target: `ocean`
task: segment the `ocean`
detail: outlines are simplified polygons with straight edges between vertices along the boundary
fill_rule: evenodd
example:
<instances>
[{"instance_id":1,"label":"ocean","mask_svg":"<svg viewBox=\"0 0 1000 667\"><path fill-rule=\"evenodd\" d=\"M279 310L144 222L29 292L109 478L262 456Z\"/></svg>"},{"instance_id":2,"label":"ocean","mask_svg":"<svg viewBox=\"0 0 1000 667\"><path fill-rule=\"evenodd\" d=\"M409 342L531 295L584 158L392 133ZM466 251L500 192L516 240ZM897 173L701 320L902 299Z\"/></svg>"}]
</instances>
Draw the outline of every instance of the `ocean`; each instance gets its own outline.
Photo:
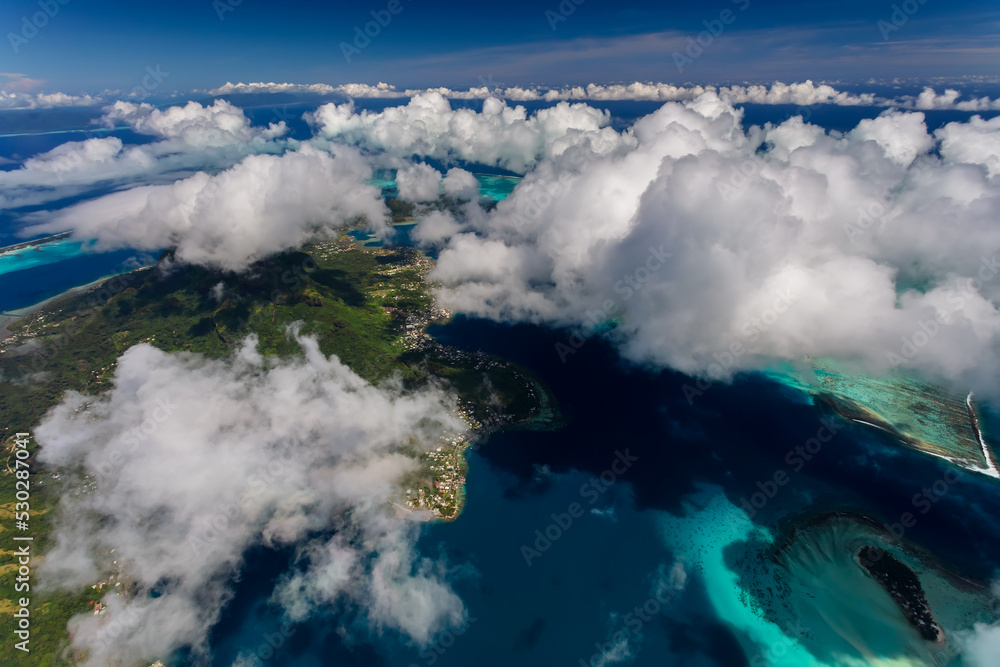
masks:
<instances>
[{"instance_id":1,"label":"ocean","mask_svg":"<svg viewBox=\"0 0 1000 667\"><path fill-rule=\"evenodd\" d=\"M269 602L274 578L287 570L292 554L259 548L247 554L243 576L212 635L213 664L229 666L241 653L254 652L269 666L349 665L424 666L595 664L598 653L614 653L629 665L826 665L840 654L866 660L895 656L898 665L931 663L926 650L884 593L860 574L849 558L855 545L885 536L850 517L862 515L883 526L894 527L908 511L918 516L904 535L917 549L901 556L923 575L929 601L949 610L939 619L947 631L972 624L984 602L971 591L955 591L941 567L971 579L987 579L1000 564L1000 489L994 480L966 472L953 484L949 463L906 449L883 434L859 425L841 425L834 437L798 469L787 462L789 453L816 436L829 417L797 390L762 376L747 376L687 401L684 375L629 366L605 341L591 340L563 363L554 348L568 333L527 325L508 326L463 317L432 332L444 343L493 353L529 367L550 388L568 422L561 431L501 431L470 453L466 508L458 522L426 526L418 548L430 558L445 554L454 569L454 585L469 610L469 626L441 637L431 648L414 648L392 633L346 641L338 629L357 620L335 608L283 634L281 612ZM90 254L77 244L64 243L0 258L0 311L14 310L150 259L143 253ZM0 136L0 154L17 164L26 157L92 133L30 134ZM881 109L824 107L810 109L812 121L843 132ZM36 210L21 210L0 216L0 245L20 242L17 233ZM660 106L655 103L606 103L617 127ZM747 106L746 123L779 122L797 108ZM506 196L515 182L495 172L482 184L492 198ZM927 115L931 128L972 115L939 111ZM946 484L924 514L913 497ZM631 464L609 484L607 474L624 456ZM585 511L564 528L565 516L576 502ZM124 130L114 131L130 144L149 140ZM999 432L994 415L984 414L986 431ZM277 110L263 107L250 113L264 121ZM295 122L294 134L308 132Z\"/></svg>"},{"instance_id":2,"label":"ocean","mask_svg":"<svg viewBox=\"0 0 1000 667\"><path fill-rule=\"evenodd\" d=\"M470 622L460 633L447 633L428 649L409 648L393 633L345 644L336 629L355 620L348 614L329 613L295 629L266 664L302 667L325 665L445 666L586 664L625 630L633 665L822 665L836 649L855 659L910 656L916 666L931 658L890 599L852 563L853 551L862 543L878 543L885 538L852 520L801 528L778 562L764 556L795 522L834 511L865 516L890 527L908 510L920 517L904 536L939 559L913 560L947 631L978 619L980 597L951 590L936 568L939 561L965 577L989 577L1000 562L1000 487L992 480L966 472L925 515L914 509L911 496L943 479L951 468L945 462L909 450L861 425L843 425L828 445L797 473L786 462L786 453L815 436L826 416L796 391L758 375L710 388L692 407L683 395L684 375L642 370L624 363L606 343L593 339L563 364L554 348L567 334L529 325L508 326L461 317L432 331L444 343L497 354L527 366L552 390L569 424L559 431L501 431L469 454L468 499L463 515L454 523L427 525L419 545L426 557L446 556L455 573L454 587L467 606ZM268 604L270 579L283 572L290 555L259 550L249 557L250 566L213 636L214 665L230 665L241 651L252 651L282 627L280 610ZM751 518L742 505L781 470L792 478ZM658 596L658 590L678 562L686 578L682 591ZM600 492L593 484L623 456L636 460ZM575 502L585 510L567 526L565 517Z\"/></svg>"}]
</instances>

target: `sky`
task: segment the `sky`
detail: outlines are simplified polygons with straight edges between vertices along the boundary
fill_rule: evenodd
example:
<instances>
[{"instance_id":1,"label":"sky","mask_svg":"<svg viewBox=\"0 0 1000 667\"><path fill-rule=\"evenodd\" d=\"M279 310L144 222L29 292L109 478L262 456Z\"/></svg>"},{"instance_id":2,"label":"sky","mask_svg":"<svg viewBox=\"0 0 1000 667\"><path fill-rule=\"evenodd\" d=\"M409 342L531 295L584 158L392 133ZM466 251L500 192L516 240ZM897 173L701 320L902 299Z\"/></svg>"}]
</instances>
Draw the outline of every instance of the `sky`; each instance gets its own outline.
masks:
<instances>
[{"instance_id":1,"label":"sky","mask_svg":"<svg viewBox=\"0 0 1000 667\"><path fill-rule=\"evenodd\" d=\"M709 82L814 80L863 81L870 79L997 76L1000 59L1000 7L988 0L891 2L887 0L807 3L784 0L716 0L712 2L607 2L603 0L514 0L503 3L452 3L441 0L376 0L360 3L287 1L277 5L256 0L180 0L169 3L139 3L122 0L6 0L0 7L4 43L0 47L0 89L81 94L130 89L141 82L149 66L163 73L163 90L214 88L228 81L284 81L300 83L386 82L400 87L445 86L468 88L487 81L499 85L555 85L622 81ZM377 17L385 24L368 28L373 37L357 37ZM702 46L690 44L702 31Z\"/></svg>"}]
</instances>

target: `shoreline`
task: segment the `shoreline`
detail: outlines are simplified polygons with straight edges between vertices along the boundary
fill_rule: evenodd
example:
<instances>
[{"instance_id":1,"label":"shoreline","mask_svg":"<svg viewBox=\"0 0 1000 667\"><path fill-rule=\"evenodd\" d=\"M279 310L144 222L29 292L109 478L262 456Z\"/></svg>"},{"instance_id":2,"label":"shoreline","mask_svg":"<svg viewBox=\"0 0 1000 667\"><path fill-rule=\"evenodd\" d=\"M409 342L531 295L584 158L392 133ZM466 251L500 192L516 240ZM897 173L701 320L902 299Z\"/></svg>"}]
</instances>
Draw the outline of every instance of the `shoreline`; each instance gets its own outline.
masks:
<instances>
[{"instance_id":1,"label":"shoreline","mask_svg":"<svg viewBox=\"0 0 1000 667\"><path fill-rule=\"evenodd\" d=\"M20 250L25 250L33 247L66 239L72 236L72 231L67 231L58 234L2 247L0 247L0 256Z\"/></svg>"},{"instance_id":2,"label":"shoreline","mask_svg":"<svg viewBox=\"0 0 1000 667\"><path fill-rule=\"evenodd\" d=\"M974 434L982 449L986 464L985 469L976 469L975 471L1000 480L1000 470L984 437L980 426L978 414L973 403L973 392L970 391L966 399L966 405L968 409L970 421Z\"/></svg>"},{"instance_id":3,"label":"shoreline","mask_svg":"<svg viewBox=\"0 0 1000 667\"><path fill-rule=\"evenodd\" d=\"M129 274L146 267L141 267L132 271L106 275L88 283L72 287L63 292L26 307L9 311L0 311L0 342L5 340L12 335L8 327L19 320L36 312L51 303L64 297L76 295L98 287L106 281L117 276Z\"/></svg>"}]
</instances>

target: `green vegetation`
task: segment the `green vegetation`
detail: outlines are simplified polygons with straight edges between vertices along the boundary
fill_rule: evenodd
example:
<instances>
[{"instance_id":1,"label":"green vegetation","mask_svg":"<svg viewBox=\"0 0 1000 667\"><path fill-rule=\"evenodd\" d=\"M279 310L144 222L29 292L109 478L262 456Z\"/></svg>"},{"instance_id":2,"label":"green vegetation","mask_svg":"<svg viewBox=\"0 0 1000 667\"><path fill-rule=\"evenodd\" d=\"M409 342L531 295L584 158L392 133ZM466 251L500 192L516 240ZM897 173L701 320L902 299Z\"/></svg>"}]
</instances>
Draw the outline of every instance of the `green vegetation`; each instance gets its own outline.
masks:
<instances>
[{"instance_id":1,"label":"green vegetation","mask_svg":"<svg viewBox=\"0 0 1000 667\"><path fill-rule=\"evenodd\" d=\"M391 215L391 221L394 223L400 223L412 220L416 207L414 204L402 201L397 198L390 198L387 202Z\"/></svg>"},{"instance_id":2,"label":"green vegetation","mask_svg":"<svg viewBox=\"0 0 1000 667\"><path fill-rule=\"evenodd\" d=\"M294 355L302 353L286 329L301 321L301 332L316 336L323 354L335 355L363 378L376 383L398 373L408 388L443 379L456 389L471 423L496 426L531 417L538 408L538 385L526 372L489 355L458 352L433 343L422 331L436 317L424 278L431 261L410 249L360 248L344 237L261 261L240 275L195 267L149 268L111 279L93 290L56 300L10 327L15 339L0 347L0 436L8 456L13 449L12 434L31 430L69 389L94 395L111 388L118 356L134 344L149 343L165 351L189 351L215 358L227 356L248 334L258 335L261 352L272 355ZM42 596L32 591L31 654L14 650L9 620L6 640L0 647L0 664L45 665L70 664L71 658L61 657L67 643L66 623L71 616L89 610L97 592ZM50 517L58 502L62 483L38 465L31 455L32 579L51 535ZM0 575L0 612L11 613L15 571L12 540L15 481L9 467L0 478L0 504L5 508L0 526L0 547L5 553ZM456 469L464 482L464 442L452 444L459 464L448 471L453 482ZM447 500L449 514L456 517L461 508L463 492L455 488ZM428 467L419 482L432 488L440 473ZM168 266L166 252L160 266Z\"/></svg>"},{"instance_id":3,"label":"green vegetation","mask_svg":"<svg viewBox=\"0 0 1000 667\"><path fill-rule=\"evenodd\" d=\"M925 641L943 641L942 631L933 616L928 604L918 575L890 553L874 546L867 545L860 548L855 555L856 561L863 570L877 580L898 605L909 623L916 629Z\"/></svg>"}]
</instances>

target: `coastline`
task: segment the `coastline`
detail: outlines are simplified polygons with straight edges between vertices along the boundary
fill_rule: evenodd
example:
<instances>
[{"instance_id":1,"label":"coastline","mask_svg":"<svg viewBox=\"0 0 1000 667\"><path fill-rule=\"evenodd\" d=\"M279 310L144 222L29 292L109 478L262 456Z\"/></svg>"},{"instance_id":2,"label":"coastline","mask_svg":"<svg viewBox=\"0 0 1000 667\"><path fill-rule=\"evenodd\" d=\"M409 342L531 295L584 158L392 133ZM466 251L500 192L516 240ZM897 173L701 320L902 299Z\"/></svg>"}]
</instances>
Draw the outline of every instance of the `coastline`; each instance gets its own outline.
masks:
<instances>
[{"instance_id":1,"label":"coastline","mask_svg":"<svg viewBox=\"0 0 1000 667\"><path fill-rule=\"evenodd\" d=\"M0 247L0 256L8 253L31 248L37 246L62 240L71 237L72 233L71 230L54 235L7 246Z\"/></svg>"},{"instance_id":2,"label":"coastline","mask_svg":"<svg viewBox=\"0 0 1000 667\"><path fill-rule=\"evenodd\" d=\"M970 391L966 399L966 403L969 413L970 422L974 433L982 449L984 457L986 460L986 467L975 471L1000 480L1000 470L986 441L983 435L978 414L973 401L973 392Z\"/></svg>"},{"instance_id":3,"label":"coastline","mask_svg":"<svg viewBox=\"0 0 1000 667\"><path fill-rule=\"evenodd\" d=\"M8 327L23 318L36 312L51 303L64 297L75 295L97 287L106 281L119 275L126 275L134 271L106 275L88 283L72 287L61 293L32 305L18 309L0 312L0 341L6 340L11 334Z\"/></svg>"}]
</instances>

